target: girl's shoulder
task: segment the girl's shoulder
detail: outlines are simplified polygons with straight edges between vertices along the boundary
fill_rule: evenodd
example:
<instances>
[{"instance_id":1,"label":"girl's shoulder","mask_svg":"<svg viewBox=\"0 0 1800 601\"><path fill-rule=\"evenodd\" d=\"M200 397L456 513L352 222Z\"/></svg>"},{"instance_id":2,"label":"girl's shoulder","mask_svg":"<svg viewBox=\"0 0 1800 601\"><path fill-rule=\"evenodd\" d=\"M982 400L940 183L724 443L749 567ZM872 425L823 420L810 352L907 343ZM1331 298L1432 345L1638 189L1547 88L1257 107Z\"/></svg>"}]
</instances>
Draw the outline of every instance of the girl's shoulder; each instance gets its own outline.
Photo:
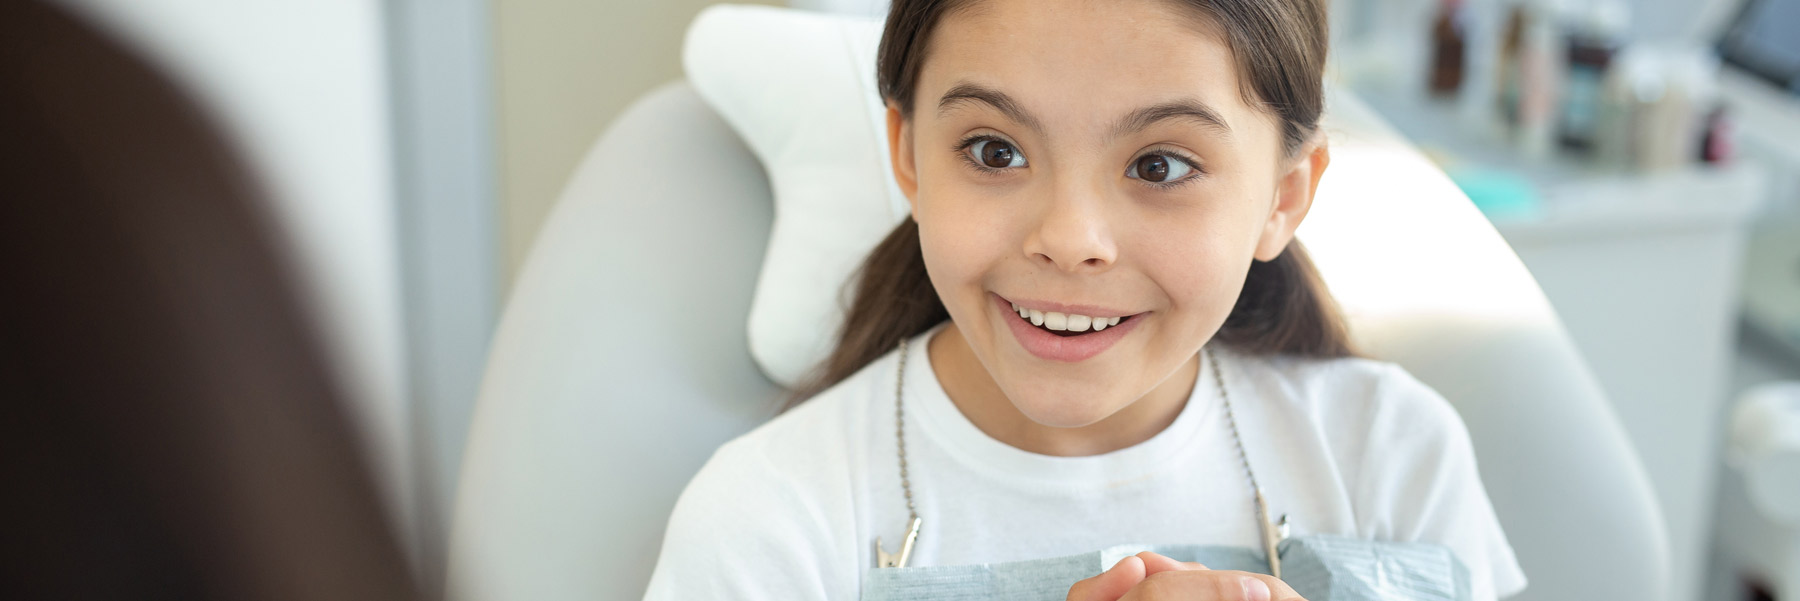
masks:
<instances>
[{"instance_id":1,"label":"girl's shoulder","mask_svg":"<svg viewBox=\"0 0 1800 601\"><path fill-rule=\"evenodd\" d=\"M1367 358L1320 358L1236 355L1241 387L1258 387L1270 428L1284 448L1312 448L1332 455L1329 469L1335 471L1352 518L1346 534L1368 539L1431 542L1449 546L1470 570L1476 599L1510 596L1525 587L1527 583L1489 501L1467 426L1452 402L1397 363ZM1223 363L1228 384L1233 381L1231 363Z\"/></svg>"},{"instance_id":2,"label":"girl's shoulder","mask_svg":"<svg viewBox=\"0 0 1800 601\"><path fill-rule=\"evenodd\" d=\"M856 448L868 444L866 433L867 395L879 386L880 364L890 371L896 358L890 353L856 374L720 445L692 478L677 503L670 529L719 540L718 532L735 532L747 539L804 537L808 546L830 542L831 528L852 524L850 486L845 485L854 475L857 460L867 455ZM891 377L886 384L891 394Z\"/></svg>"},{"instance_id":3,"label":"girl's shoulder","mask_svg":"<svg viewBox=\"0 0 1800 601\"><path fill-rule=\"evenodd\" d=\"M1349 438L1364 439L1387 436L1396 431L1431 432L1439 436L1466 437L1466 428L1451 402L1397 363L1366 357L1321 358L1284 354L1262 355L1227 351L1226 383L1247 387L1271 409L1287 414L1287 418L1314 422L1322 431Z\"/></svg>"},{"instance_id":4,"label":"girl's shoulder","mask_svg":"<svg viewBox=\"0 0 1800 601\"><path fill-rule=\"evenodd\" d=\"M724 598L745 595L749 591L803 588L829 592L833 597L854 593L855 581L840 570L821 570L855 551L841 547L842 533L855 526L854 498L845 483L854 453L844 452L851 439L839 425L844 407L821 394L721 444L691 478L678 497L670 516L646 599Z\"/></svg>"}]
</instances>

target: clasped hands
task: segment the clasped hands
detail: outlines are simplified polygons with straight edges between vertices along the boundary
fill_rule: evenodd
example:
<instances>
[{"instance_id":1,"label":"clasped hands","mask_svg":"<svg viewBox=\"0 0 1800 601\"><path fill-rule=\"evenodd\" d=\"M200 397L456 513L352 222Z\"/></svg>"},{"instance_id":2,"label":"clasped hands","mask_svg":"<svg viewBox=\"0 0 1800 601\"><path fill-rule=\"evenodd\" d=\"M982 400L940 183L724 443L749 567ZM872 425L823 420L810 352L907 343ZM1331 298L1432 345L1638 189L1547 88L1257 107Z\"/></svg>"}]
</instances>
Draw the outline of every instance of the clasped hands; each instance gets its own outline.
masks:
<instances>
[{"instance_id":1,"label":"clasped hands","mask_svg":"<svg viewBox=\"0 0 1800 601\"><path fill-rule=\"evenodd\" d=\"M1149 550L1125 558L1103 573L1077 582L1070 589L1067 601L1141 601L1164 600L1203 601L1306 601L1291 588L1273 576L1240 571L1212 570L1197 562L1179 562Z\"/></svg>"}]
</instances>

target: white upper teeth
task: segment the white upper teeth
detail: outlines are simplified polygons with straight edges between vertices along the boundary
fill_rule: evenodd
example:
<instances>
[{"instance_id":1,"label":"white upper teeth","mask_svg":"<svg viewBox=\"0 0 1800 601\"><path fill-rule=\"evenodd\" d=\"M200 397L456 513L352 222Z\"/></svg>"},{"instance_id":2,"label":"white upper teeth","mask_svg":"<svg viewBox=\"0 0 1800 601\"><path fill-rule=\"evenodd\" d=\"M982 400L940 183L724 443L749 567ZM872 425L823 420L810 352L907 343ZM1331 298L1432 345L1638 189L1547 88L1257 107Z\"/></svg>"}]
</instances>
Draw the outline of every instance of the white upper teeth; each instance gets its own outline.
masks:
<instances>
[{"instance_id":1,"label":"white upper teeth","mask_svg":"<svg viewBox=\"0 0 1800 601\"><path fill-rule=\"evenodd\" d=\"M1025 308L1013 302L1012 307L1022 318L1029 319L1032 324L1044 327L1051 330L1080 332L1086 331L1091 327L1095 332L1118 324L1122 317L1093 317L1075 314L1067 314L1056 312L1044 312Z\"/></svg>"}]
</instances>

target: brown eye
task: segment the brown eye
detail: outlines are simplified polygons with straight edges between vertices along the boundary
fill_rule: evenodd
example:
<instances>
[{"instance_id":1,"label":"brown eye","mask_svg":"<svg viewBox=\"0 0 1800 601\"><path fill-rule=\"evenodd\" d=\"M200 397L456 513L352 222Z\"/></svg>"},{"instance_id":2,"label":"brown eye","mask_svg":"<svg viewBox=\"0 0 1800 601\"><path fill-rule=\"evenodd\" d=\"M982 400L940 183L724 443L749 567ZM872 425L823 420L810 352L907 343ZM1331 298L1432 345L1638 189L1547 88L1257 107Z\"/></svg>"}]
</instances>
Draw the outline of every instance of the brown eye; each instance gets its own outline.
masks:
<instances>
[{"instance_id":1,"label":"brown eye","mask_svg":"<svg viewBox=\"0 0 1800 601\"><path fill-rule=\"evenodd\" d=\"M990 168L997 169L1020 166L1024 165L1023 156L1012 146L1004 141L988 139L978 141L972 145L971 149L980 163Z\"/></svg>"},{"instance_id":2,"label":"brown eye","mask_svg":"<svg viewBox=\"0 0 1800 601\"><path fill-rule=\"evenodd\" d=\"M1159 154L1148 154L1140 157L1131 163L1127 176L1154 183L1172 182L1181 179L1194 169L1186 160Z\"/></svg>"},{"instance_id":3,"label":"brown eye","mask_svg":"<svg viewBox=\"0 0 1800 601\"><path fill-rule=\"evenodd\" d=\"M1167 178L1169 170L1167 158L1159 155L1149 155L1139 159L1136 163L1137 171L1141 179L1154 182L1162 182Z\"/></svg>"}]
</instances>

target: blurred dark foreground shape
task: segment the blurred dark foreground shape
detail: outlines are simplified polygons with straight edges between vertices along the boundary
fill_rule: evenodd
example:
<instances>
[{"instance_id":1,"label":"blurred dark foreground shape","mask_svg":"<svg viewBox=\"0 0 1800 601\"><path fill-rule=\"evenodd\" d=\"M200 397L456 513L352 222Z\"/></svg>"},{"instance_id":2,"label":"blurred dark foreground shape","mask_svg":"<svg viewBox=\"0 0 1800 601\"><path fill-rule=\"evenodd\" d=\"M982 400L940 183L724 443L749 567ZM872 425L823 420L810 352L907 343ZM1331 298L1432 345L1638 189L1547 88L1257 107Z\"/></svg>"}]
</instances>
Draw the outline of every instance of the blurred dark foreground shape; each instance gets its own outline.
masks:
<instances>
[{"instance_id":1,"label":"blurred dark foreground shape","mask_svg":"<svg viewBox=\"0 0 1800 601\"><path fill-rule=\"evenodd\" d=\"M60 10L34 1L0 0L0 402L0 599L406 600L418 595L355 436L344 398L332 380L254 182L219 133L179 88L129 52Z\"/></svg>"}]
</instances>

